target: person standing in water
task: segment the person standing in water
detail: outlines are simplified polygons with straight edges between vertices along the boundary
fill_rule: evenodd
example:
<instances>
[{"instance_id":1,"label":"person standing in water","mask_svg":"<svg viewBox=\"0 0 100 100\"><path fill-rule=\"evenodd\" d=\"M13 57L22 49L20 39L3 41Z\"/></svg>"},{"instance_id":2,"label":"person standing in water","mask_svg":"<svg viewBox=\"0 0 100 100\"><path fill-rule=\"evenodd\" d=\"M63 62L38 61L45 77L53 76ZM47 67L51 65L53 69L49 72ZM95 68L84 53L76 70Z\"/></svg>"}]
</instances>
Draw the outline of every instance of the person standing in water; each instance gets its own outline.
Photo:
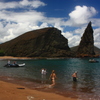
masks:
<instances>
[{"instance_id":1,"label":"person standing in water","mask_svg":"<svg viewBox=\"0 0 100 100\"><path fill-rule=\"evenodd\" d=\"M44 72L44 68L41 69L41 73L43 76Z\"/></svg>"},{"instance_id":2,"label":"person standing in water","mask_svg":"<svg viewBox=\"0 0 100 100\"><path fill-rule=\"evenodd\" d=\"M55 84L55 79L57 78L54 70L52 70L52 72L50 76L51 82L52 82L51 86L54 86Z\"/></svg>"},{"instance_id":3,"label":"person standing in water","mask_svg":"<svg viewBox=\"0 0 100 100\"><path fill-rule=\"evenodd\" d=\"M41 71L41 83L46 83L46 72L47 74L46 69L42 68Z\"/></svg>"},{"instance_id":4,"label":"person standing in water","mask_svg":"<svg viewBox=\"0 0 100 100\"><path fill-rule=\"evenodd\" d=\"M46 75L47 73L46 69L45 68L43 74Z\"/></svg>"},{"instance_id":5,"label":"person standing in water","mask_svg":"<svg viewBox=\"0 0 100 100\"><path fill-rule=\"evenodd\" d=\"M72 74L73 80L75 82L77 82L77 71Z\"/></svg>"}]
</instances>

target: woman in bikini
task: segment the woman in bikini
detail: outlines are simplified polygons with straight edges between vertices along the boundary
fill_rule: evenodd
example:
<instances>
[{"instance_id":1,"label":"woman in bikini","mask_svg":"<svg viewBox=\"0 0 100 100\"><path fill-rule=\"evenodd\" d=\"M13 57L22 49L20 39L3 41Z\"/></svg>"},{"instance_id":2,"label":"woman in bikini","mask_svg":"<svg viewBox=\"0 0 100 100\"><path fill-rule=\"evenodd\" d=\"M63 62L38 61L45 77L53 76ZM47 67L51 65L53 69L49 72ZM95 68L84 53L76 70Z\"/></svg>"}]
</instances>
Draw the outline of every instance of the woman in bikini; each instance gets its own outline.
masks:
<instances>
[{"instance_id":1,"label":"woman in bikini","mask_svg":"<svg viewBox=\"0 0 100 100\"><path fill-rule=\"evenodd\" d=\"M54 86L55 84L55 79L57 78L54 70L53 70L50 76L51 82L52 82L51 86Z\"/></svg>"}]
</instances>

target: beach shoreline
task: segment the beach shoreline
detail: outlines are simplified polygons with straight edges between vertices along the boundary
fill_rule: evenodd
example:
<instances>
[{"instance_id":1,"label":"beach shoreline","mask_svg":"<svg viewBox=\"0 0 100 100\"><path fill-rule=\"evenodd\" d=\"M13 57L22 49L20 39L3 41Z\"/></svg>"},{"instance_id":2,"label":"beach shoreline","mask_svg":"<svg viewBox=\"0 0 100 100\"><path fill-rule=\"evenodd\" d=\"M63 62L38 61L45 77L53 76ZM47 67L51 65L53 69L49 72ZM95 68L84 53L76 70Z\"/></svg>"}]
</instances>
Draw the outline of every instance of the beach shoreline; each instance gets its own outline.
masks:
<instances>
[{"instance_id":1,"label":"beach shoreline","mask_svg":"<svg viewBox=\"0 0 100 100\"><path fill-rule=\"evenodd\" d=\"M67 99L62 99L65 100L77 100L81 99L82 100L86 100L90 99L92 100L97 99L99 100L100 98L99 94L99 90L93 91L97 88L94 87L94 83L92 86L93 88L85 86L85 85L80 82L84 82L83 81L78 79L78 80L77 84L73 83L72 79L68 79L68 80L61 83L57 79L56 85L52 88L48 88L45 86L49 86L51 84L51 80L49 80L49 75L51 71L50 70L51 64L49 67L48 64L49 64L53 61L54 61L54 65L55 63L55 60L41 60L35 60L35 58L20 57L5 56L1 57L0 57L1 62L0 77L0 81L6 82L7 86L10 83L15 85L19 85L21 86L16 89L20 90L25 90L27 88L34 91L35 89L37 92L43 92L45 96L47 92L48 93L56 94L57 94L56 99L53 100L60 100L58 97L58 95L63 97ZM24 61L26 64L26 66L24 67L12 68L8 68L4 67L5 63L7 63L7 60L10 60L11 62L15 60L21 63L22 62ZM40 69L46 67L48 72L47 76L47 80L43 81L41 76ZM69 59L69 61L75 61L79 62L81 60L79 59ZM67 62L67 60L63 60L62 59L60 60L56 60L56 61L60 61L60 64L63 61L64 61L61 65L65 62ZM7 99L4 99L0 98L0 100L14 100L16 99L9 99L5 97ZM46 61L46 66L40 64L45 63L45 61ZM8 89L4 88L6 92L7 91L11 91ZM65 75L69 75L70 73L66 72ZM38 66L39 66L38 69L34 69ZM96 85L99 89L99 85L97 84ZM62 66L61 68L60 67L58 71L61 70ZM26 75L31 75L28 77L24 75ZM50 98L51 97L53 96L50 94ZM49 98L47 99L44 100L49 100L50 100ZM64 68L69 68L65 66ZM21 100L17 98L16 100L17 100ZM88 62L85 64L89 64ZM98 66L96 68L100 69L98 67ZM64 78L66 78L65 80L68 78L66 77ZM35 99L33 100L39 100L37 99ZM56 66L53 66L53 67L54 68ZM44 99L39 99L40 100L42 100ZM37 65L35 66L34 66L35 64ZM87 68L89 68L88 65ZM63 71L64 70L60 71L63 72ZM57 75L59 75L58 72ZM34 97L34 95L31 96ZM39 61L39 64L36 63L38 63ZM90 81L92 82L91 79ZM88 82L87 80L86 83ZM24 99L27 100L29 99ZM34 67L33 69L33 65ZM89 67L91 68L93 67ZM93 69L89 69L91 70ZM97 73L96 75L98 75ZM61 77L60 79L62 79ZM22 91L24 92L26 91ZM38 94L40 93L36 93ZM83 60L82 61L83 63ZM35 73L36 72L38 73ZM24 74L21 74L22 73ZM37 76L38 75L40 76ZM2 93L2 90L1 91ZM8 94L9 96L9 93ZM52 100L54 99L51 99Z\"/></svg>"},{"instance_id":2,"label":"beach shoreline","mask_svg":"<svg viewBox=\"0 0 100 100\"><path fill-rule=\"evenodd\" d=\"M5 81L1 80L0 81L0 100L34 100L32 99L37 100L77 100L77 98L66 97L62 95L51 92L46 92L38 90L40 89L36 90L38 89L33 89L26 87L26 86L15 83Z\"/></svg>"},{"instance_id":3,"label":"beach shoreline","mask_svg":"<svg viewBox=\"0 0 100 100\"><path fill-rule=\"evenodd\" d=\"M39 83L39 84L34 82L32 82L33 86L33 89L32 86L27 86L31 84L27 83L26 86L24 83L25 79L21 80L22 79L14 79L13 77L1 76L0 77L0 100L34 100L32 99L37 100L76 100L78 99L73 97L67 96L69 97L53 92L53 90L48 91L45 89L41 89L41 87L37 88L40 84L42 86L44 84ZM19 57L5 56L1 56L0 59L5 60L20 59L31 59L33 58L25 57ZM27 80L26 82L28 82ZM36 88L35 86L36 84Z\"/></svg>"},{"instance_id":4,"label":"beach shoreline","mask_svg":"<svg viewBox=\"0 0 100 100\"><path fill-rule=\"evenodd\" d=\"M25 60L30 59L49 59L47 60L54 59L67 59L64 57L55 57L51 58L45 57L19 57L7 56L0 56L0 59L5 60L10 60L17 59L15 60L19 59L20 61L20 59L22 60L25 59L23 60L27 59Z\"/></svg>"},{"instance_id":5,"label":"beach shoreline","mask_svg":"<svg viewBox=\"0 0 100 100\"><path fill-rule=\"evenodd\" d=\"M50 57L14 57L14 56L0 56L0 59L2 59L2 60L13 60L13 59L21 59L22 61L23 59L48 59L48 60L51 60L51 59L67 59L67 58L71 58L71 57L52 57L50 58ZM73 57L72 58L73 58Z\"/></svg>"},{"instance_id":6,"label":"beach shoreline","mask_svg":"<svg viewBox=\"0 0 100 100\"><path fill-rule=\"evenodd\" d=\"M7 58L7 60L14 59L33 59L30 57L19 57L7 56L0 56L0 59L6 60Z\"/></svg>"}]
</instances>

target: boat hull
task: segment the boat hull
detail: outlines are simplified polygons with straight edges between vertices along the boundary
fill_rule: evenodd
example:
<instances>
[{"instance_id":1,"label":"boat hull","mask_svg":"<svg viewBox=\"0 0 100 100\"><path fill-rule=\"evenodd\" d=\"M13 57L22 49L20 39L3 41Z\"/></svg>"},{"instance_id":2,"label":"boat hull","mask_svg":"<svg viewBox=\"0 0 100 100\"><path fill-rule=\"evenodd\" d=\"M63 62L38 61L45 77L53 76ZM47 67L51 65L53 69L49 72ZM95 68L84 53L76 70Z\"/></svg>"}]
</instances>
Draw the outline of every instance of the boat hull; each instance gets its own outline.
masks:
<instances>
[{"instance_id":1,"label":"boat hull","mask_svg":"<svg viewBox=\"0 0 100 100\"><path fill-rule=\"evenodd\" d=\"M18 67L22 67L25 66L25 63L21 64L7 64L3 67L16 67L14 68Z\"/></svg>"}]
</instances>

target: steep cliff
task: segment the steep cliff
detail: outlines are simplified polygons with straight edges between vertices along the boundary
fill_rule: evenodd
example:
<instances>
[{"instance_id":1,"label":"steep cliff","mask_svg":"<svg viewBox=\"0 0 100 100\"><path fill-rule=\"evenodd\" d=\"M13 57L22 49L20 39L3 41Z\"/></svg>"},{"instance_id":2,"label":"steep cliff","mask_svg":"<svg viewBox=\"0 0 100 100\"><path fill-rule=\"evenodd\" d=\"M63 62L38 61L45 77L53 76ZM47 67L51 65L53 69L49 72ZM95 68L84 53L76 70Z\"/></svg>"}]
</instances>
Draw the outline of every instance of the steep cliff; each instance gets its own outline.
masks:
<instances>
[{"instance_id":1,"label":"steep cliff","mask_svg":"<svg viewBox=\"0 0 100 100\"><path fill-rule=\"evenodd\" d=\"M2 44L0 44L0 49L4 50L5 51L5 55L14 56L22 56L26 57L24 56L31 57L69 57L71 56L71 52L69 47L68 44L68 40L61 35L61 31L55 28L43 28L45 29L41 29L33 31L32 31L25 33L22 35L12 40Z\"/></svg>"},{"instance_id":2,"label":"steep cliff","mask_svg":"<svg viewBox=\"0 0 100 100\"><path fill-rule=\"evenodd\" d=\"M88 56L95 55L94 48L94 43L93 30L91 24L91 23L90 21L86 29L85 28L85 32L84 32L79 45L78 48L77 52L77 56L79 56L83 55L84 57L84 55Z\"/></svg>"}]
</instances>

